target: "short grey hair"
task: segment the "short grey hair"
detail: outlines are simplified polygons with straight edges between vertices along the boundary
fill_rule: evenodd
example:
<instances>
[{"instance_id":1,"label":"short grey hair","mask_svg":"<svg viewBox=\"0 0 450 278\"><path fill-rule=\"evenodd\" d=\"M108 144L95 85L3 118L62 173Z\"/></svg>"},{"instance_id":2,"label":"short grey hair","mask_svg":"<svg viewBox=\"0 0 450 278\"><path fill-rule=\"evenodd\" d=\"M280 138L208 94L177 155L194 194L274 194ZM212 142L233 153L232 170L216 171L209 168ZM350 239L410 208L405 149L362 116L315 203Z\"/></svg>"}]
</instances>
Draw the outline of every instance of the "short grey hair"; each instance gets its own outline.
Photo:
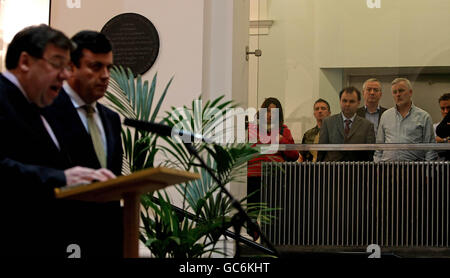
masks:
<instances>
[{"instance_id":1,"label":"short grey hair","mask_svg":"<svg viewBox=\"0 0 450 278\"><path fill-rule=\"evenodd\" d=\"M401 82L404 82L407 86L409 90L412 90L412 86L410 82L407 78L395 78L392 82L391 84L392 86L397 84Z\"/></svg>"},{"instance_id":2,"label":"short grey hair","mask_svg":"<svg viewBox=\"0 0 450 278\"><path fill-rule=\"evenodd\" d=\"M365 91L367 84L367 83L371 82L375 82L379 83L380 87L380 91L382 91L381 84L381 83L378 79L374 78L371 78L367 80L363 83L363 91Z\"/></svg>"}]
</instances>

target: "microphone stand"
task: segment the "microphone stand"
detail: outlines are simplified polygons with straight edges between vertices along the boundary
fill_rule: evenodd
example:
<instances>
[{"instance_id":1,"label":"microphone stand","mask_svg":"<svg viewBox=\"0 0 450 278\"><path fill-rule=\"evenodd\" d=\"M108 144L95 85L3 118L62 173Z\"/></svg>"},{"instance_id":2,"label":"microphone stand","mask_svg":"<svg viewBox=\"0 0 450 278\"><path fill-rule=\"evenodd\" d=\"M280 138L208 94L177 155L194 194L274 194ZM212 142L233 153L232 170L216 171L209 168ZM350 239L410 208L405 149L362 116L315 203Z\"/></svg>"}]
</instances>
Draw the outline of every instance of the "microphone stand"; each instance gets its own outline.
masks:
<instances>
[{"instance_id":1,"label":"microphone stand","mask_svg":"<svg viewBox=\"0 0 450 278\"><path fill-rule=\"evenodd\" d=\"M232 195L226 188L215 174L213 170L209 167L201 157L196 149L192 145L192 143L183 142L190 154L194 156L199 161L201 166L206 170L217 183L224 194L231 200L231 205L238 211L232 218L231 222L236 234L239 235L244 224L246 221L250 231L254 231L260 236L262 241L272 250L275 256L280 257L277 251L272 244L261 231L259 225L254 222L245 211L242 207L239 201L236 200ZM235 246L236 247L235 254L235 258L239 258L241 256L239 243L237 240Z\"/></svg>"},{"instance_id":2,"label":"microphone stand","mask_svg":"<svg viewBox=\"0 0 450 278\"><path fill-rule=\"evenodd\" d=\"M198 152L193 146L191 142L196 139L200 139L204 142L211 144L212 140L208 140L203 136L181 130L177 130L174 131L172 127L159 123L146 122L127 118L123 124L165 136L177 135L181 138L182 135L187 135L191 139L189 143L187 143L182 140L189 153L199 160L201 166L206 170L217 183L224 194L231 200L231 204L238 212L233 216L231 221L236 234L239 235L243 225L247 223L249 231L254 232L261 237L262 242L266 243L267 247L272 250L273 254L279 258L279 255L277 251L271 243L262 232L258 224L255 223L248 215L242 207L239 201L236 200L229 191L228 191L214 172L205 162L201 157ZM241 256L239 242L236 240L236 248L235 257L238 258Z\"/></svg>"}]
</instances>

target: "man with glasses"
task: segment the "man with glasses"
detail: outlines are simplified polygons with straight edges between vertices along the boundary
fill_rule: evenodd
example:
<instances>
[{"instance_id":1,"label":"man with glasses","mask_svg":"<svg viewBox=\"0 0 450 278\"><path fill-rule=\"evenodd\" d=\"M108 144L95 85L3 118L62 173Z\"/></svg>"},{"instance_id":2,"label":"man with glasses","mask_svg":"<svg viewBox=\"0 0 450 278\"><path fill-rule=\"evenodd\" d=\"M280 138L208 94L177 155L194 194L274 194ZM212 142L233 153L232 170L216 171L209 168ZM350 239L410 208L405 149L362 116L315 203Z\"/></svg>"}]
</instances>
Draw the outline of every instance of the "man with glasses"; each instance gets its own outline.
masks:
<instances>
[{"instance_id":1,"label":"man with glasses","mask_svg":"<svg viewBox=\"0 0 450 278\"><path fill-rule=\"evenodd\" d=\"M0 238L3 254L11 256L40 256L44 255L57 256L66 256L67 243L65 236L67 224L73 207L71 202L54 199L54 188L92 182L96 180L103 181L116 177L113 173L106 169L95 170L90 168L71 166L70 157L58 141L53 130L41 114L41 109L51 104L58 95L64 80L69 77L68 66L72 44L68 38L61 32L45 25L26 27L16 35L8 47L5 63L7 70L0 75L0 124L3 134L0 138L0 176L2 180L2 192L3 200L0 205L0 216L2 220L2 229L0 229Z\"/></svg>"},{"instance_id":2,"label":"man with glasses","mask_svg":"<svg viewBox=\"0 0 450 278\"><path fill-rule=\"evenodd\" d=\"M382 90L380 81L375 78L370 78L364 82L363 87L363 96L365 105L357 110L357 115L366 119L373 123L374 129L375 134L377 134L378 124L382 114L386 111L386 108L380 106L379 102L382 96Z\"/></svg>"}]
</instances>

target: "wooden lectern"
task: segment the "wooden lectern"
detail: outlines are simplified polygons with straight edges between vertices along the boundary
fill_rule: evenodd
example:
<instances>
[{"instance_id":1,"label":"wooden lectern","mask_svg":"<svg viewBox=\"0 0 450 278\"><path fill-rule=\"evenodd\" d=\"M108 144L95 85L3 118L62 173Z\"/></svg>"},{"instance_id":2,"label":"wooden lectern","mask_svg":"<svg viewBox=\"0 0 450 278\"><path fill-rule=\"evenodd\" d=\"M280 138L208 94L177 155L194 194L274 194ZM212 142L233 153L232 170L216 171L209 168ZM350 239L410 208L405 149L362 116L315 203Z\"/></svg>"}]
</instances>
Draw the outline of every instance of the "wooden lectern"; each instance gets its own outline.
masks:
<instances>
[{"instance_id":1,"label":"wooden lectern","mask_svg":"<svg viewBox=\"0 0 450 278\"><path fill-rule=\"evenodd\" d=\"M138 258L140 211L140 195L142 194L159 190L168 186L182 183L200 178L200 174L167 168L159 167L139 171L127 176L121 176L112 180L85 185L71 187L55 188L55 194L56 198L63 199L70 199L94 202L103 202L124 200L124 215L123 219L124 235L123 251L124 258Z\"/></svg>"}]
</instances>

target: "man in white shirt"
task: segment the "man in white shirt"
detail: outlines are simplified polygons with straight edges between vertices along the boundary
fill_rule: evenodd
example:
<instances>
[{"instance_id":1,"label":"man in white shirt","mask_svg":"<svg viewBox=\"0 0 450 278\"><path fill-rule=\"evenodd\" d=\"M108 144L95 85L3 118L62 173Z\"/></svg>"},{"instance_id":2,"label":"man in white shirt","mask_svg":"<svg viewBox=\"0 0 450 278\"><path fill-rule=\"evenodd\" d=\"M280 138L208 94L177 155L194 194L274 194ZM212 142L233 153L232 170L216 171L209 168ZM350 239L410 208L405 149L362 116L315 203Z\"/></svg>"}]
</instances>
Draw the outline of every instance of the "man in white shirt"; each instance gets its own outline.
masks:
<instances>
[{"instance_id":1,"label":"man in white shirt","mask_svg":"<svg viewBox=\"0 0 450 278\"><path fill-rule=\"evenodd\" d=\"M62 90L52 105L45 109L44 114L49 122L62 146L71 158L72 165L79 165L96 169L107 168L116 175L121 175L123 156L121 134L121 123L119 115L98 102L104 95L109 84L110 70L113 64L112 46L104 34L94 31L79 31L71 40L76 44L76 48L71 54L71 75L64 84ZM102 257L106 256L117 257L122 257L122 212L119 201L100 204L85 204L81 210L86 212L86 214L79 213L74 219L78 219L81 223L73 241L78 243L83 250L86 257Z\"/></svg>"},{"instance_id":2,"label":"man in white shirt","mask_svg":"<svg viewBox=\"0 0 450 278\"><path fill-rule=\"evenodd\" d=\"M45 109L44 114L50 124L55 130L58 139L62 142L69 154L73 164L94 168L107 168L117 175L121 175L122 165L121 121L118 114L98 102L104 95L108 87L110 76L110 70L113 64L112 46L106 36L96 31L82 31L71 37L77 47L71 54L71 62L72 74L64 84L60 94L51 106Z\"/></svg>"}]
</instances>

